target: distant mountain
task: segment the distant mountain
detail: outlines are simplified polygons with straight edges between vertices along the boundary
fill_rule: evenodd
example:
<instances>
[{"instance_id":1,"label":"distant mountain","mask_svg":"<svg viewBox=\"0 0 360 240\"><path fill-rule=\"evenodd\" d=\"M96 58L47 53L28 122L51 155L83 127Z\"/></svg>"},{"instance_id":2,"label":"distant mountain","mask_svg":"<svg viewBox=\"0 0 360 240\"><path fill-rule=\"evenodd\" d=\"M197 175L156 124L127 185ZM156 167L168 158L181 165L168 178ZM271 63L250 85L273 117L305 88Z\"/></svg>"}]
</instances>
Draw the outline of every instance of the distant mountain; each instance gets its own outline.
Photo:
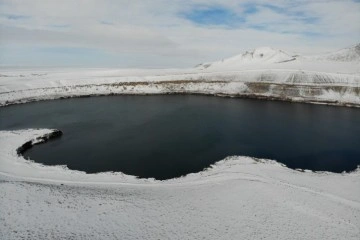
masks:
<instances>
[{"instance_id":1,"label":"distant mountain","mask_svg":"<svg viewBox=\"0 0 360 240\"><path fill-rule=\"evenodd\" d=\"M358 44L352 47L346 48L333 52L316 56L311 57L307 57L310 59L321 60L334 61L347 62L351 62L355 61L356 62L360 62L360 44Z\"/></svg>"},{"instance_id":2,"label":"distant mountain","mask_svg":"<svg viewBox=\"0 0 360 240\"><path fill-rule=\"evenodd\" d=\"M238 55L219 61L207 63L203 63L196 66L196 68L201 69L213 68L230 67L249 65L260 64L262 65L267 64L271 64L284 63L298 61L305 62L320 61L343 62L360 62L360 44L359 44L352 47L343 49L330 53L318 55L309 56L293 54L286 52L282 50L274 49L269 47L265 47L257 48L251 51L246 51L245 53Z\"/></svg>"},{"instance_id":3,"label":"distant mountain","mask_svg":"<svg viewBox=\"0 0 360 240\"><path fill-rule=\"evenodd\" d=\"M219 61L211 63L205 63L197 65L197 67L202 68L206 68L216 66L222 66L233 65L253 63L261 63L259 62L268 63L272 63L292 61L296 59L296 56L289 54L284 51L275 49L268 47L260 47L262 48L257 48L252 51L246 51L245 53L241 54Z\"/></svg>"}]
</instances>

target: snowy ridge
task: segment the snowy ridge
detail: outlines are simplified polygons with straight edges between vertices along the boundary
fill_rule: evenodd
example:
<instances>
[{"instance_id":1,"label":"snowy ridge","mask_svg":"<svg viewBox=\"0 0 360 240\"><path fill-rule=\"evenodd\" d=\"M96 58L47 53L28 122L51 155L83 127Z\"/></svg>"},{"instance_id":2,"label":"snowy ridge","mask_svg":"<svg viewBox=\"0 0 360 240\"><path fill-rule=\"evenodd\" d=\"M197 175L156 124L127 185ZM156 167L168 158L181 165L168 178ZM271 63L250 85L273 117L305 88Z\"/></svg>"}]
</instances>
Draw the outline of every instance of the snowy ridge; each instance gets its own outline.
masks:
<instances>
[{"instance_id":1,"label":"snowy ridge","mask_svg":"<svg viewBox=\"0 0 360 240\"><path fill-rule=\"evenodd\" d=\"M281 50L277 50L269 47L262 47L252 50L254 51L246 51L245 53L238 55L219 61L211 63L205 63L197 65L198 68L202 69L225 66L229 67L230 66L243 65L257 63L278 63L296 60L296 56L292 56L289 54Z\"/></svg>"},{"instance_id":2,"label":"snowy ridge","mask_svg":"<svg viewBox=\"0 0 360 240\"><path fill-rule=\"evenodd\" d=\"M196 66L199 70L212 69L227 69L234 68L232 69L254 68L261 68L267 65L270 65L274 68L297 66L294 63L301 68L307 68L307 65L322 65L325 60L328 66L334 66L338 63L344 64L359 70L360 58L360 44L359 44L352 47L339 50L334 52L323 54L310 56L286 52L282 50L265 47L257 48L251 51L246 51L245 53L238 55L219 61L200 64Z\"/></svg>"},{"instance_id":3,"label":"snowy ridge","mask_svg":"<svg viewBox=\"0 0 360 240\"><path fill-rule=\"evenodd\" d=\"M310 59L330 61L345 62L360 62L360 44L358 44L352 47L339 50L335 52L325 54L317 56L309 57Z\"/></svg>"}]
</instances>

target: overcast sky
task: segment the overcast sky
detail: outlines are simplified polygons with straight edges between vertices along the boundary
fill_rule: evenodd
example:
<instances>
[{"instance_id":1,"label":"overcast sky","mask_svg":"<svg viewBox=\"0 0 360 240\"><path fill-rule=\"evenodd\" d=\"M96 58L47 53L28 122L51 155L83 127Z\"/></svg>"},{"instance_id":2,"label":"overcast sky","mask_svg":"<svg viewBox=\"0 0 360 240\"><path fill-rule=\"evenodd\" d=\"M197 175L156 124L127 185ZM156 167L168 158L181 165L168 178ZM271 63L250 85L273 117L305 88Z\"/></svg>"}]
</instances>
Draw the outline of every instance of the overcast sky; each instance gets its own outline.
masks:
<instances>
[{"instance_id":1,"label":"overcast sky","mask_svg":"<svg viewBox=\"0 0 360 240\"><path fill-rule=\"evenodd\" d=\"M31 66L72 66L95 67L189 67L201 62L213 61L232 56L257 47L266 46L305 53L330 51L360 43L360 0L275 0L271 1L257 0L96 0L0 0L0 65Z\"/></svg>"}]
</instances>

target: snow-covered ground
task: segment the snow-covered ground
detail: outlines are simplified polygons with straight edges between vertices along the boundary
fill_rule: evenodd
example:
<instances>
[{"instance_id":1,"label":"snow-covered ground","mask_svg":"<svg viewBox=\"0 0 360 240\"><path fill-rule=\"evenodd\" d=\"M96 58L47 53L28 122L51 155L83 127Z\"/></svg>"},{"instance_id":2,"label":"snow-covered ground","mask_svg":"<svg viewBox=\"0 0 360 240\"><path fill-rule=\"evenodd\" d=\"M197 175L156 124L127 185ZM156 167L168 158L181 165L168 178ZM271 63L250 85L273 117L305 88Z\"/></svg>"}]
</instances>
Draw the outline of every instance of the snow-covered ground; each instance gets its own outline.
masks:
<instances>
[{"instance_id":1,"label":"snow-covered ground","mask_svg":"<svg viewBox=\"0 0 360 240\"><path fill-rule=\"evenodd\" d=\"M345 174L304 172L289 169L277 162L246 157L228 157L203 172L188 175L182 178L160 181L149 179L139 179L119 173L88 174L59 167L44 166L28 161L17 155L17 148L26 142L53 132L47 129L33 130L0 131L0 207L0 239L7 239L348 239L358 239L360 235L360 170Z\"/></svg>"},{"instance_id":2,"label":"snow-covered ground","mask_svg":"<svg viewBox=\"0 0 360 240\"><path fill-rule=\"evenodd\" d=\"M157 94L180 93L192 93L281 100L355 106L360 106L360 47L359 45L330 54L312 56L300 56L269 48L261 48L217 62L201 64L194 68L184 69L64 69L2 69L0 76L0 106L38 100L90 95L125 94Z\"/></svg>"},{"instance_id":3,"label":"snow-covered ground","mask_svg":"<svg viewBox=\"0 0 360 240\"><path fill-rule=\"evenodd\" d=\"M13 131L0 131L0 239L360 239L360 170L342 174L292 170L274 161L237 156L229 157L201 172L187 175L181 178L159 181L152 179L141 179L120 173L88 174L58 166L44 166L25 159L17 154L17 149L28 141L35 143L55 131L48 129L28 129ZM203 64L191 69L146 70L134 69L120 70L114 69L2 69L0 73L0 106L31 101L88 95L190 93L262 98L354 106L360 106L360 55L359 46L320 56L300 56L269 48L262 48L217 62Z\"/></svg>"}]
</instances>

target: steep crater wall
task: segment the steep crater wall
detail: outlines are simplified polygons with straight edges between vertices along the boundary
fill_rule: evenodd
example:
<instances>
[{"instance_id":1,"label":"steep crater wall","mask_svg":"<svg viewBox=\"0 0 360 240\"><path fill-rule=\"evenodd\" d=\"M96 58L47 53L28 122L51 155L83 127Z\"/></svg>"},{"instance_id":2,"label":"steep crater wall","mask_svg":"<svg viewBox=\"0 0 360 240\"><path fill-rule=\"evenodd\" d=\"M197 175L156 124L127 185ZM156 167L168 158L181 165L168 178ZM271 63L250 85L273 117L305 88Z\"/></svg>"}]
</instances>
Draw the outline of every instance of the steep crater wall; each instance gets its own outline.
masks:
<instances>
[{"instance_id":1,"label":"steep crater wall","mask_svg":"<svg viewBox=\"0 0 360 240\"><path fill-rule=\"evenodd\" d=\"M316 103L335 105L360 107L360 76L349 74L324 74L298 71L296 72L278 72L269 70L260 73L252 72L234 73L190 74L186 76L181 76L185 79L167 80L150 80L145 78L144 81L127 81L120 79L110 82L82 84L83 85L70 85L50 87L25 89L0 93L0 106L43 100L76 97L123 94L198 94L222 96L251 98L288 101ZM164 76L160 79L167 79Z\"/></svg>"}]
</instances>

